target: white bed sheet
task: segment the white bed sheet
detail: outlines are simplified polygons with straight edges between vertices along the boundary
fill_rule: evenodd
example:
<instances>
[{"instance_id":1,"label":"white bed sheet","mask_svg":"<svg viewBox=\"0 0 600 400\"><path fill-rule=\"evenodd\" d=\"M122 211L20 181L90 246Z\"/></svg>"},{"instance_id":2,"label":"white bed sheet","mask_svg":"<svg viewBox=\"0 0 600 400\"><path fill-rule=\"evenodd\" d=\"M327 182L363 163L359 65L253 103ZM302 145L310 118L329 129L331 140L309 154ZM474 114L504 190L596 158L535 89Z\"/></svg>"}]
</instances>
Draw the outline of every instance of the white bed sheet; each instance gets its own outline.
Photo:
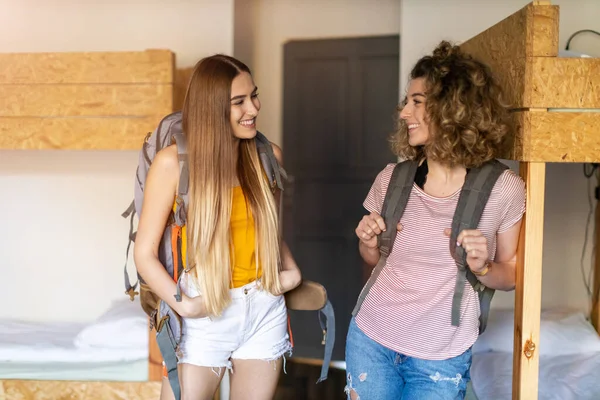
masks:
<instances>
[{"instance_id":1,"label":"white bed sheet","mask_svg":"<svg viewBox=\"0 0 600 400\"><path fill-rule=\"evenodd\" d=\"M111 363L144 360L148 360L148 335L140 337L140 345L117 348L107 348L79 347L75 346L74 340L77 335L86 325L71 323L48 323L26 322L10 320L1 320L0 325L0 362L4 365L9 362L16 363L34 363L38 364L51 363ZM115 342L119 340L118 336L114 338Z\"/></svg>"},{"instance_id":2,"label":"white bed sheet","mask_svg":"<svg viewBox=\"0 0 600 400\"><path fill-rule=\"evenodd\" d=\"M77 362L61 363L53 362L41 363L43 362L31 363L0 362L0 379L51 380L90 381L124 381L128 382L137 381L148 381L148 359L143 360L115 362Z\"/></svg>"},{"instance_id":3,"label":"white bed sheet","mask_svg":"<svg viewBox=\"0 0 600 400\"><path fill-rule=\"evenodd\" d=\"M540 358L538 400L600 400L600 352L593 353L558 356L546 356ZM473 390L479 400L512 400L512 353L498 352L474 353L471 370L471 374Z\"/></svg>"}]
</instances>

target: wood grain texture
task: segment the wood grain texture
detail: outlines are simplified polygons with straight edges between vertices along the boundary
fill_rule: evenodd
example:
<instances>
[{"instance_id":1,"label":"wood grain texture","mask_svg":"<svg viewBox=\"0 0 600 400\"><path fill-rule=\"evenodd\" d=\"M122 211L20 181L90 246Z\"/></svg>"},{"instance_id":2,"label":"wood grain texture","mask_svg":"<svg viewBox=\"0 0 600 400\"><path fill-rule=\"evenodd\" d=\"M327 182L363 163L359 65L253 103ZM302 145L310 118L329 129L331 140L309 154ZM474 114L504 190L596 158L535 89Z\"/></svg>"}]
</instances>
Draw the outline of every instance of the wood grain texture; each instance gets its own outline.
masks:
<instances>
[{"instance_id":1,"label":"wood grain texture","mask_svg":"<svg viewBox=\"0 0 600 400\"><path fill-rule=\"evenodd\" d=\"M99 118L88 117L74 118L22 118L0 117L0 149L20 149L24 150L41 149L112 150L139 150L147 133L154 130L164 115L137 118L131 117Z\"/></svg>"},{"instance_id":2,"label":"wood grain texture","mask_svg":"<svg viewBox=\"0 0 600 400\"><path fill-rule=\"evenodd\" d=\"M528 95L522 107L533 108L600 108L600 58L568 58L546 57L535 57L528 60L527 68L529 69L527 87Z\"/></svg>"},{"instance_id":3,"label":"wood grain texture","mask_svg":"<svg viewBox=\"0 0 600 400\"><path fill-rule=\"evenodd\" d=\"M517 257L515 300L512 399L517 400L537 399L538 395L538 381L539 361L541 298L544 207L545 189L545 163L537 163L521 162L520 167L520 174L526 185L526 198L527 210L523 219L520 235ZM528 354L524 352L528 340L536 346L533 352Z\"/></svg>"},{"instance_id":4,"label":"wood grain texture","mask_svg":"<svg viewBox=\"0 0 600 400\"><path fill-rule=\"evenodd\" d=\"M499 60L492 68L492 72L503 90L506 99L511 109L534 108L600 108L600 59L594 58L568 58L546 57L534 57L520 60Z\"/></svg>"},{"instance_id":5,"label":"wood grain texture","mask_svg":"<svg viewBox=\"0 0 600 400\"><path fill-rule=\"evenodd\" d=\"M0 84L32 84L85 83L172 83L174 72L174 54L168 50L149 50L138 52L82 52L60 53L10 53L0 54Z\"/></svg>"},{"instance_id":6,"label":"wood grain texture","mask_svg":"<svg viewBox=\"0 0 600 400\"><path fill-rule=\"evenodd\" d=\"M25 53L0 54L0 149L81 149L114 150L139 149L147 132L154 130L161 118L173 111L174 54L168 50L149 50L138 52Z\"/></svg>"},{"instance_id":7,"label":"wood grain texture","mask_svg":"<svg viewBox=\"0 0 600 400\"><path fill-rule=\"evenodd\" d=\"M185 97L190 79L193 72L193 68L186 68L182 69L177 69L175 75L175 80L173 90L173 110L176 111L182 110Z\"/></svg>"},{"instance_id":8,"label":"wood grain texture","mask_svg":"<svg viewBox=\"0 0 600 400\"><path fill-rule=\"evenodd\" d=\"M460 45L461 48L474 56L483 60L495 58L500 59L535 57L556 57L558 53L558 33L559 11L558 7L547 4L530 4Z\"/></svg>"},{"instance_id":9,"label":"wood grain texture","mask_svg":"<svg viewBox=\"0 0 600 400\"><path fill-rule=\"evenodd\" d=\"M543 110L532 110L515 113L515 117L517 129L515 139L505 152L505 157L513 160L535 162L600 162L600 112L547 112Z\"/></svg>"},{"instance_id":10,"label":"wood grain texture","mask_svg":"<svg viewBox=\"0 0 600 400\"><path fill-rule=\"evenodd\" d=\"M173 108L173 86L169 84L108 84L104 85L90 84L53 84L51 85L0 85L0 116L8 117L57 116L64 117L73 116L144 116L161 114L168 115Z\"/></svg>"},{"instance_id":11,"label":"wood grain texture","mask_svg":"<svg viewBox=\"0 0 600 400\"><path fill-rule=\"evenodd\" d=\"M0 380L0 400L87 400L91 399L114 400L134 400L159 399L161 382L115 382L69 381L47 381L25 380Z\"/></svg>"},{"instance_id":12,"label":"wood grain texture","mask_svg":"<svg viewBox=\"0 0 600 400\"><path fill-rule=\"evenodd\" d=\"M559 32L559 7L551 5L550 2L535 2L526 7L527 17L527 48L526 57L556 57L558 54Z\"/></svg>"},{"instance_id":13,"label":"wood grain texture","mask_svg":"<svg viewBox=\"0 0 600 400\"><path fill-rule=\"evenodd\" d=\"M496 79L503 89L506 100L511 108L543 107L543 105L532 105L532 76L535 72L534 60L538 58L554 57L558 56L558 7L545 4L536 5L532 3L460 45L463 50L490 67Z\"/></svg>"},{"instance_id":14,"label":"wood grain texture","mask_svg":"<svg viewBox=\"0 0 600 400\"><path fill-rule=\"evenodd\" d=\"M523 102L525 80L526 52L527 45L526 22L527 13L523 9L500 22L460 45L462 50L489 66L498 83L503 89L506 101L514 108L520 107Z\"/></svg>"}]
</instances>

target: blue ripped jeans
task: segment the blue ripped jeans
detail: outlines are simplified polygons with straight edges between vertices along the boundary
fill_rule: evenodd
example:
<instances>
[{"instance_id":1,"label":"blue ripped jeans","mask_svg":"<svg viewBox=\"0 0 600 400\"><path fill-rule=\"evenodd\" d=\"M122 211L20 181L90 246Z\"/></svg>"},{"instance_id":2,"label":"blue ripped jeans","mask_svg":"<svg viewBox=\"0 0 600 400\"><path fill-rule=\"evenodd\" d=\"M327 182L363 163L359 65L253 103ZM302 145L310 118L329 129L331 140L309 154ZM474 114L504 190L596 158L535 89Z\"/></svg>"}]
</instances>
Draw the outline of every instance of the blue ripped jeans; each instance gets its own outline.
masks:
<instances>
[{"instance_id":1,"label":"blue ripped jeans","mask_svg":"<svg viewBox=\"0 0 600 400\"><path fill-rule=\"evenodd\" d=\"M353 317L347 334L346 353L346 373L347 382L346 391L349 400L352 390L357 394L356 398L363 400L446 400L464 399L468 382L470 379L471 349L456 357L444 360L424 360L406 356L393 351L379 344L364 334L358 327Z\"/></svg>"}]
</instances>

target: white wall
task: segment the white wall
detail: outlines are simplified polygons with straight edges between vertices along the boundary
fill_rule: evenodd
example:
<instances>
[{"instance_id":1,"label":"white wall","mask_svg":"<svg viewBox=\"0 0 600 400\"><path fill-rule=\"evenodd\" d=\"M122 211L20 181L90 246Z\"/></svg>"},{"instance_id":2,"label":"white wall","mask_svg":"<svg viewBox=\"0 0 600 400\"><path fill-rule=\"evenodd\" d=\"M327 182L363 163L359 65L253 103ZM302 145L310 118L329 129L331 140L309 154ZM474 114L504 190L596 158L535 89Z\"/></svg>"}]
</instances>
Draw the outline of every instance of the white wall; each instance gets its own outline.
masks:
<instances>
[{"instance_id":1,"label":"white wall","mask_svg":"<svg viewBox=\"0 0 600 400\"><path fill-rule=\"evenodd\" d=\"M542 307L565 306L587 310L588 302L579 267L582 247L584 240L584 231L588 210L587 181L583 176L581 164L548 164L547 168L543 266L543 290ZM466 40L525 6L530 0L492 0L488 1L464 0L449 1L445 0L403 0L401 16L401 94L405 90L408 74L416 61L422 56L432 51L437 43L443 39L459 42ZM555 0L551 2L560 6L560 49L564 49L568 37L577 30L586 29L600 30L600 2L596 0ZM600 37L583 34L571 41L571 49L600 57ZM498 293L492 304L496 307L512 307L514 303L514 292ZM591 235L584 266L590 267L589 246L593 245ZM510 163L515 168L517 163Z\"/></svg>"},{"instance_id":2,"label":"white wall","mask_svg":"<svg viewBox=\"0 0 600 400\"><path fill-rule=\"evenodd\" d=\"M113 299L123 298L122 270L129 224L119 216L133 196L133 182L138 153L131 151L15 151L1 150L0 155L0 301L0 317L40 320L91 320L105 310ZM201 57L218 52L229 53L233 52L233 0L127 0L104 2L69 0L0 0L0 52L109 51L125 50L134 51L152 48L166 48L176 52L178 67L191 66Z\"/></svg>"},{"instance_id":3,"label":"white wall","mask_svg":"<svg viewBox=\"0 0 600 400\"><path fill-rule=\"evenodd\" d=\"M153 49L169 49L177 53L177 63L179 67L193 66L198 59L204 56L219 52L231 54L233 50L233 0L124 0L120 1L60 0L0 0L0 48L2 52L48 52L71 51L122 51Z\"/></svg>"},{"instance_id":4,"label":"white wall","mask_svg":"<svg viewBox=\"0 0 600 400\"><path fill-rule=\"evenodd\" d=\"M236 55L248 62L253 69L255 81L258 87L263 108L258 120L259 128L275 143L282 144L283 105L283 44L292 39L310 39L400 34L400 0L379 0L375 1L361 0L307 0L303 1L291 0L256 0L251 7L246 6L244 13L247 17L246 21L249 25L243 24L243 15L236 16L236 31L241 28L246 35L235 35L235 43ZM250 47L253 51L247 52Z\"/></svg>"}]
</instances>

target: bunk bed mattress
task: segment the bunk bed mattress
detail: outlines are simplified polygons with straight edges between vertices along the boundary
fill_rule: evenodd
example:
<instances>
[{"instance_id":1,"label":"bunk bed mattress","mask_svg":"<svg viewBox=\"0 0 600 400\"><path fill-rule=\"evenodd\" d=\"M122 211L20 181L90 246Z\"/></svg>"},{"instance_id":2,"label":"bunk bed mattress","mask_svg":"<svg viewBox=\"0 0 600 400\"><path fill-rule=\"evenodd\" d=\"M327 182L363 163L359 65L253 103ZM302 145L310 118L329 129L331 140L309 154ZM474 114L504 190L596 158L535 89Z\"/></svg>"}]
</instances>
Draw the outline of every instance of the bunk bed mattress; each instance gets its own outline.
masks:
<instances>
[{"instance_id":1,"label":"bunk bed mattress","mask_svg":"<svg viewBox=\"0 0 600 400\"><path fill-rule=\"evenodd\" d=\"M148 381L148 359L132 361L106 362L30 362L26 363L12 362L0 362L0 380L7 379L30 380L57 380L80 381Z\"/></svg>"},{"instance_id":2,"label":"bunk bed mattress","mask_svg":"<svg viewBox=\"0 0 600 400\"><path fill-rule=\"evenodd\" d=\"M548 356L540 357L538 399L543 400L596 400L600 398L600 351L587 354L578 354L559 356ZM474 354L471 370L472 386L478 400L512 400L512 371L513 357L511 353L499 352L484 353Z\"/></svg>"},{"instance_id":3,"label":"bunk bed mattress","mask_svg":"<svg viewBox=\"0 0 600 400\"><path fill-rule=\"evenodd\" d=\"M117 335L110 338L104 346L92 346L78 345L77 337L90 325L74 323L37 323L7 320L2 320L0 324L0 379L104 380L119 381L143 381L148 379L148 334L143 331L139 331L139 343L134 344Z\"/></svg>"},{"instance_id":4,"label":"bunk bed mattress","mask_svg":"<svg viewBox=\"0 0 600 400\"><path fill-rule=\"evenodd\" d=\"M541 311L539 345L536 350L539 356L539 400L575 400L600 399L600 339L583 312L557 307ZM492 310L489 316L487 329L478 339L473 348L473 356L471 369L472 389L479 400L499 400L512 399L513 354L513 338L514 310Z\"/></svg>"}]
</instances>

